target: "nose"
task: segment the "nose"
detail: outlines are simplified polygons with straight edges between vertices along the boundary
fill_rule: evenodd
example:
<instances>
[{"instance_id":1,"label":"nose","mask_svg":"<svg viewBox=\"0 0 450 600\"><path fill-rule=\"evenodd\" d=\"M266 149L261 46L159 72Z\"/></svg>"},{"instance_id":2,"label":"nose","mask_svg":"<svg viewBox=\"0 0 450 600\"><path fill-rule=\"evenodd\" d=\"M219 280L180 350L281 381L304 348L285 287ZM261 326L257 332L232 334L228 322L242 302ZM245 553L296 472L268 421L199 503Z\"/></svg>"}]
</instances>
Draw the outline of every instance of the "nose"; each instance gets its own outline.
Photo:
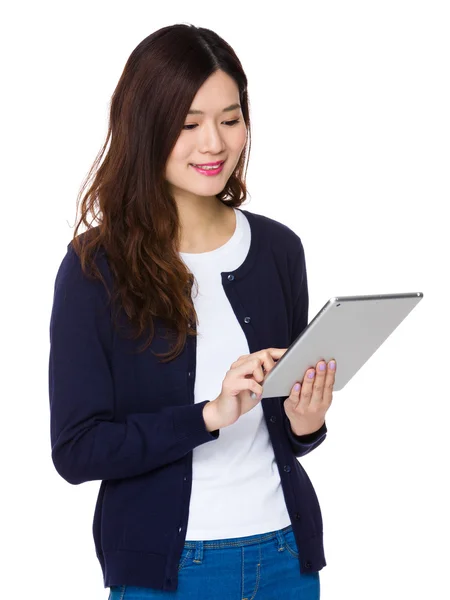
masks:
<instances>
[{"instance_id":1,"label":"nose","mask_svg":"<svg viewBox=\"0 0 450 600\"><path fill-rule=\"evenodd\" d=\"M205 125L201 133L199 141L199 151L204 154L208 154L208 153L212 155L217 154L224 150L225 146L223 136L218 128L213 124Z\"/></svg>"}]
</instances>

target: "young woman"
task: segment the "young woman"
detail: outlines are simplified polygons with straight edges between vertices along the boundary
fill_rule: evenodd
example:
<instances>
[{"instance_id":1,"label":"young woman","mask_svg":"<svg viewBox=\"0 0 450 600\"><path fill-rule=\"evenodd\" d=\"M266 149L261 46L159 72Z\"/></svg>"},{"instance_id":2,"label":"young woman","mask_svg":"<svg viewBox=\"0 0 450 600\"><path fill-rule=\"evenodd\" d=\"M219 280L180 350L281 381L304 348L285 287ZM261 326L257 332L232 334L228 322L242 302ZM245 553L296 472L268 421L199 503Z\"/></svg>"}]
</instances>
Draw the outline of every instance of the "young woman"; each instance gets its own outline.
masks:
<instances>
[{"instance_id":1,"label":"young woman","mask_svg":"<svg viewBox=\"0 0 450 600\"><path fill-rule=\"evenodd\" d=\"M319 599L319 572L325 565L321 512L313 486L298 459L320 445L326 436L325 414L331 403L336 365L322 361L306 372L301 391L293 388L289 397L260 399L263 378L308 323L308 292L304 250L299 236L280 222L239 208L246 198L244 168L250 124L246 76L232 48L211 30L180 24L160 29L142 41L131 54L112 98L108 138L112 142L101 166L95 161L96 174L82 201L81 217L56 277L50 328L51 344L49 367L52 456L57 472L71 484L101 480L93 527L96 550L111 600L153 599L162 597L229 600L286 598ZM87 231L76 234L82 222ZM99 224L87 221L90 213Z\"/></svg>"}]
</instances>

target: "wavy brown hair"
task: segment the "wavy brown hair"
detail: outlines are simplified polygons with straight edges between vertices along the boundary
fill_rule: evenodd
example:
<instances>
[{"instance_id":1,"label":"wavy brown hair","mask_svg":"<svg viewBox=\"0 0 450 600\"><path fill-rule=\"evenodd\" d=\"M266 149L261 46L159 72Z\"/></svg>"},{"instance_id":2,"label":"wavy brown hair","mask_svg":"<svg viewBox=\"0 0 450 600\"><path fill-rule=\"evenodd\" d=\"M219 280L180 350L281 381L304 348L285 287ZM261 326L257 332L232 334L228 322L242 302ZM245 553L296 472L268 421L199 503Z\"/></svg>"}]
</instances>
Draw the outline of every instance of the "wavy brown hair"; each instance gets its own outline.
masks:
<instances>
[{"instance_id":1,"label":"wavy brown hair","mask_svg":"<svg viewBox=\"0 0 450 600\"><path fill-rule=\"evenodd\" d=\"M159 318L172 329L172 339L177 339L171 351L154 356L167 357L160 362L169 362L182 352L187 335L197 335L192 323L198 321L191 294L194 277L179 256L180 228L177 206L165 179L166 162L183 128L188 111L199 88L215 71L222 70L233 78L238 87L243 117L250 135L249 103L247 95L247 79L240 62L232 48L213 31L188 24L175 24L158 30L144 39L131 53L111 99L107 137L80 189L77 200L77 214L81 196L81 213L73 237L72 244L86 276L101 279L111 300L111 294L95 262L95 256L100 247L104 249L113 278L112 303L119 309L123 308L134 331L133 340L149 329L149 336L143 350L150 345L154 336L154 317ZM247 142L234 172L217 198L226 205L237 208L247 199L244 166L250 150L250 138L248 134ZM80 236L77 232L82 223L88 228ZM101 165L101 161L109 141L111 142ZM88 214L94 219L88 224Z\"/></svg>"}]
</instances>

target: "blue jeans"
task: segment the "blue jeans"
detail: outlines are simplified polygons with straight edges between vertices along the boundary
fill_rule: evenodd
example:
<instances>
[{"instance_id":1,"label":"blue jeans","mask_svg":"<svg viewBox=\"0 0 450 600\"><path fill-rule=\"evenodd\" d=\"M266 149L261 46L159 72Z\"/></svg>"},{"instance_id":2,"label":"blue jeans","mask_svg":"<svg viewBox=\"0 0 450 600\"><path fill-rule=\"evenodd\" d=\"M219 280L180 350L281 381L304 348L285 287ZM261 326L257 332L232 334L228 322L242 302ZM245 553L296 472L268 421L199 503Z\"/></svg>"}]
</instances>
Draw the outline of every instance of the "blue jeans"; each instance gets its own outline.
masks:
<instances>
[{"instance_id":1,"label":"blue jeans","mask_svg":"<svg viewBox=\"0 0 450 600\"><path fill-rule=\"evenodd\" d=\"M182 600L275 600L282 598L286 600L320 600L320 589L319 572L301 574L298 549L291 525L278 531L246 537L221 540L193 541L186 541L180 558L178 589L174 591L165 591L149 588L124 585L111 587L109 600L149 600L159 598L172 598Z\"/></svg>"}]
</instances>

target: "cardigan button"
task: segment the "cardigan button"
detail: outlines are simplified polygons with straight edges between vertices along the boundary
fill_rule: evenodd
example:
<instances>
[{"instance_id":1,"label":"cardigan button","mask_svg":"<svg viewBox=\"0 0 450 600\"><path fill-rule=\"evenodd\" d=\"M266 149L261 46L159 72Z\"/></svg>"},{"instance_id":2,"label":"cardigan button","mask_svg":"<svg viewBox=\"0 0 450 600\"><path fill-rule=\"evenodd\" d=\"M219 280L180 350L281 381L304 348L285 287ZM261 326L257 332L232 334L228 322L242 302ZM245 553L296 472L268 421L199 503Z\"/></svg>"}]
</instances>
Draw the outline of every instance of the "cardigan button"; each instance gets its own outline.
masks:
<instances>
[{"instance_id":1,"label":"cardigan button","mask_svg":"<svg viewBox=\"0 0 450 600\"><path fill-rule=\"evenodd\" d=\"M249 323L251 320L251 318L247 316L247 317L244 318L244 322L247 323Z\"/></svg>"},{"instance_id":2,"label":"cardigan button","mask_svg":"<svg viewBox=\"0 0 450 600\"><path fill-rule=\"evenodd\" d=\"M193 371L189 371L188 373L188 377L191 378L192 378L194 374Z\"/></svg>"},{"instance_id":3,"label":"cardigan button","mask_svg":"<svg viewBox=\"0 0 450 600\"><path fill-rule=\"evenodd\" d=\"M270 422L275 423L277 419L276 416L271 416L270 418Z\"/></svg>"},{"instance_id":4,"label":"cardigan button","mask_svg":"<svg viewBox=\"0 0 450 600\"><path fill-rule=\"evenodd\" d=\"M228 275L228 280L231 281L233 281L235 278L235 276L231 274Z\"/></svg>"},{"instance_id":5,"label":"cardigan button","mask_svg":"<svg viewBox=\"0 0 450 600\"><path fill-rule=\"evenodd\" d=\"M301 519L301 515L298 511L296 514L295 512L295 518L296 520L300 520Z\"/></svg>"},{"instance_id":6,"label":"cardigan button","mask_svg":"<svg viewBox=\"0 0 450 600\"><path fill-rule=\"evenodd\" d=\"M289 465L285 465L284 467L284 471L286 472L290 472L291 471L291 467Z\"/></svg>"},{"instance_id":7,"label":"cardigan button","mask_svg":"<svg viewBox=\"0 0 450 600\"><path fill-rule=\"evenodd\" d=\"M306 561L304 564L304 566L306 569L310 569L312 567L312 563L310 561Z\"/></svg>"}]
</instances>

